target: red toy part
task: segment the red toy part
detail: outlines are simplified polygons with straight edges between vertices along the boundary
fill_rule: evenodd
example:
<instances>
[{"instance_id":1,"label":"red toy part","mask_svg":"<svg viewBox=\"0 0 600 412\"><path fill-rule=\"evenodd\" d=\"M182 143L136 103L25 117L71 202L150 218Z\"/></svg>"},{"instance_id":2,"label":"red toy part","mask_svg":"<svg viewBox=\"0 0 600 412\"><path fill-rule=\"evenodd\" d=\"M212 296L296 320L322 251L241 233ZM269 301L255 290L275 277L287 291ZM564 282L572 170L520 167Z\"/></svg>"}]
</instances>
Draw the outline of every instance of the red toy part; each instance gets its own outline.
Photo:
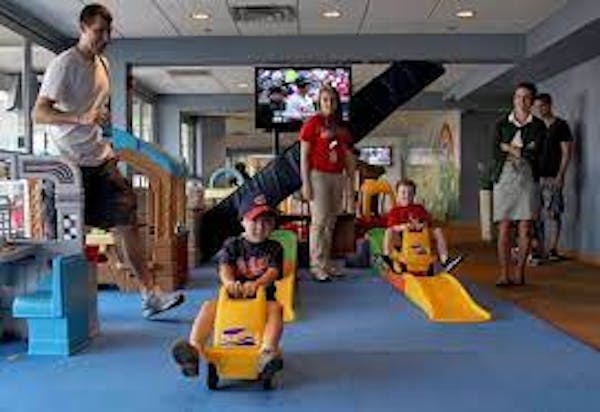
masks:
<instances>
[{"instance_id":1,"label":"red toy part","mask_svg":"<svg viewBox=\"0 0 600 412\"><path fill-rule=\"evenodd\" d=\"M85 253L86 259L90 262L98 263L102 263L107 261L107 256L102 253L100 253L99 248L99 246L93 245L86 245L85 248Z\"/></svg>"},{"instance_id":2,"label":"red toy part","mask_svg":"<svg viewBox=\"0 0 600 412\"><path fill-rule=\"evenodd\" d=\"M369 230L373 228L380 227L387 228L387 214L379 216L373 216L367 217L361 216L356 219L356 239L362 238Z\"/></svg>"},{"instance_id":3,"label":"red toy part","mask_svg":"<svg viewBox=\"0 0 600 412\"><path fill-rule=\"evenodd\" d=\"M399 274L392 273L391 271L387 271L384 275L384 279L388 282L395 288L401 292L404 292L405 288L405 281L403 276Z\"/></svg>"},{"instance_id":4,"label":"red toy part","mask_svg":"<svg viewBox=\"0 0 600 412\"><path fill-rule=\"evenodd\" d=\"M86 247L85 245L85 255L88 261L93 262L97 262L97 261L99 254L99 246L91 246L87 245Z\"/></svg>"}]
</instances>

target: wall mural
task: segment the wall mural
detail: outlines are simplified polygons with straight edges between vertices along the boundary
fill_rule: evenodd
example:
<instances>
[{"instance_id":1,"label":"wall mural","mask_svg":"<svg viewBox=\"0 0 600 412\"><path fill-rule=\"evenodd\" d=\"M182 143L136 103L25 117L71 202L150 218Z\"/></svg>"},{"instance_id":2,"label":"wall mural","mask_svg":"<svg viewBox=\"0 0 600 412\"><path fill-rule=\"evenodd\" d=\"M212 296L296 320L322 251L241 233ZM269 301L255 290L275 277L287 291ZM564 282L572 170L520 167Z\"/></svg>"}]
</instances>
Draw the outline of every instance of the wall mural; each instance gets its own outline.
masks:
<instances>
[{"instance_id":1,"label":"wall mural","mask_svg":"<svg viewBox=\"0 0 600 412\"><path fill-rule=\"evenodd\" d=\"M432 113L430 120L419 135L400 140L405 168L404 175L416 182L418 188L417 193L418 201L423 202L432 215L436 220L445 221L457 217L459 209L460 145L460 116L455 113Z\"/></svg>"}]
</instances>

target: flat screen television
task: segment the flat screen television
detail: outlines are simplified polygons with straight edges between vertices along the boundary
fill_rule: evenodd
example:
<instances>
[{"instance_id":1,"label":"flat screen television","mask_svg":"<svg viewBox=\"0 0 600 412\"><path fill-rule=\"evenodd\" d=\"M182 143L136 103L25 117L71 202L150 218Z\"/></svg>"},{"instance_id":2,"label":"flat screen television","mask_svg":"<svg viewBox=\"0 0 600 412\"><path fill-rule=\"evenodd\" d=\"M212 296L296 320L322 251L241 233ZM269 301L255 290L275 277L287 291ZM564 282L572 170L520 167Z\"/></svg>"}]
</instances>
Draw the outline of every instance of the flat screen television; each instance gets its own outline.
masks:
<instances>
[{"instance_id":1,"label":"flat screen television","mask_svg":"<svg viewBox=\"0 0 600 412\"><path fill-rule=\"evenodd\" d=\"M392 163L392 150L391 146L369 146L367 147L361 147L360 149L359 160L363 161L371 165L380 166L390 166Z\"/></svg>"},{"instance_id":2,"label":"flat screen television","mask_svg":"<svg viewBox=\"0 0 600 412\"><path fill-rule=\"evenodd\" d=\"M269 130L276 129L284 131L295 131L300 129L303 122L308 118L316 113L318 109L318 95L320 87L325 84L330 85L336 89L340 96L340 106L341 116L344 121L349 121L351 92L351 67L338 66L320 67L291 67L281 66L279 67L257 67L255 71L255 120L256 128Z\"/></svg>"}]
</instances>

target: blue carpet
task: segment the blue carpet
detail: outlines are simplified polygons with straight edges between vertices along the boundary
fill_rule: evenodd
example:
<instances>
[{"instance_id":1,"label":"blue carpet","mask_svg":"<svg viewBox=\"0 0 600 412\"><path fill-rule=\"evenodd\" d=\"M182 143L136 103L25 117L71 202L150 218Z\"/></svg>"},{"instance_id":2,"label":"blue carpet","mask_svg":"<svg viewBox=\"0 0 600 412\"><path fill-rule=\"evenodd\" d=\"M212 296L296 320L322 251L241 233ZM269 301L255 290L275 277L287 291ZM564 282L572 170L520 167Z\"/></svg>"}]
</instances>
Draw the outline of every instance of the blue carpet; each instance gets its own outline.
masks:
<instances>
[{"instance_id":1,"label":"blue carpet","mask_svg":"<svg viewBox=\"0 0 600 412\"><path fill-rule=\"evenodd\" d=\"M137 295L103 291L100 296L101 334L86 351L71 358L28 357L24 343L0 344L0 411L247 411L262 410L291 411L436 411L594 411L600 406L600 358L596 352L526 313L479 290L472 290L478 301L492 310L495 319L492 323L473 325L446 325L429 323L424 315L380 279L367 276L365 271L355 271L345 280L327 284L300 282L299 321L286 327L284 339L285 365L282 388L265 393L258 384L233 382L216 392L205 390L204 379L192 380L181 377L169 358L169 344L177 337L186 336L199 303L214 294L213 273L207 269L196 272L194 289L189 292L187 304L153 323L141 319Z\"/></svg>"}]
</instances>

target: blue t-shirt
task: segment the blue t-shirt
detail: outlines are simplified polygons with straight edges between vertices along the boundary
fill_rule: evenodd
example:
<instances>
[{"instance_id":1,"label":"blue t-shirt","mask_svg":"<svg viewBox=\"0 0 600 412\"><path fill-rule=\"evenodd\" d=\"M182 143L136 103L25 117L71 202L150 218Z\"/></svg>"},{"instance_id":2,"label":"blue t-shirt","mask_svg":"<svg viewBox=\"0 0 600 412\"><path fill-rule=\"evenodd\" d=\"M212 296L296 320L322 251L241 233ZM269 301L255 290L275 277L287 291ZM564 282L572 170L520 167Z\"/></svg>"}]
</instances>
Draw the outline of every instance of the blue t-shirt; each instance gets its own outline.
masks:
<instances>
[{"instance_id":1,"label":"blue t-shirt","mask_svg":"<svg viewBox=\"0 0 600 412\"><path fill-rule=\"evenodd\" d=\"M269 268L275 268L278 272L279 278L281 278L283 273L283 249L280 243L274 240L268 239L259 243L253 243L240 236L241 237L230 237L224 243L219 255L219 264L227 264L233 266L235 279L243 282L248 280L253 281L261 277Z\"/></svg>"}]
</instances>

